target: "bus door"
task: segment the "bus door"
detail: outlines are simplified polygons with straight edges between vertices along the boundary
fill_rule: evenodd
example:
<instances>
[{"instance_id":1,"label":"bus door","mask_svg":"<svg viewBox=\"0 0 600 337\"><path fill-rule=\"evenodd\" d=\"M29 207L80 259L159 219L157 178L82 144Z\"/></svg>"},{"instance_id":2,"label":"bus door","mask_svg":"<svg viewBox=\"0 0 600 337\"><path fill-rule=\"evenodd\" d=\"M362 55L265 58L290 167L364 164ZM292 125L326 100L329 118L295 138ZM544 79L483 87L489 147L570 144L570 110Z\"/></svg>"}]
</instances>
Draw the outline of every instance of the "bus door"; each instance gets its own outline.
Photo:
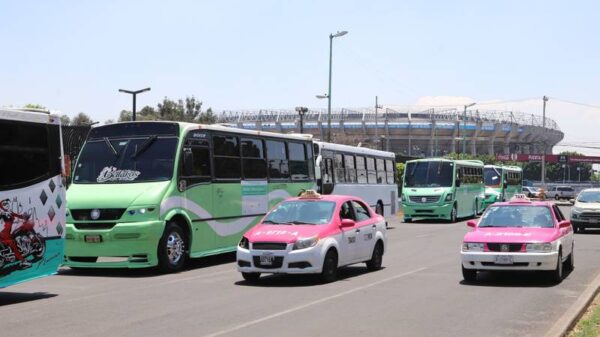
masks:
<instances>
[{"instance_id":1,"label":"bus door","mask_svg":"<svg viewBox=\"0 0 600 337\"><path fill-rule=\"evenodd\" d=\"M324 158L321 169L322 171L321 175L322 177L322 194L332 194L334 187L334 177L333 158Z\"/></svg>"},{"instance_id":2,"label":"bus door","mask_svg":"<svg viewBox=\"0 0 600 337\"><path fill-rule=\"evenodd\" d=\"M210 227L208 223L213 217L214 212L213 201L213 187L211 183L212 175L210 148L210 135L201 130L193 130L187 134L183 148L181 176L178 182L179 190L184 201L183 208L189 212L188 215L192 220L192 232L194 237L198 239L192 239L192 244L191 251L209 250L215 248L216 240L216 234L214 229Z\"/></svg>"}]
</instances>

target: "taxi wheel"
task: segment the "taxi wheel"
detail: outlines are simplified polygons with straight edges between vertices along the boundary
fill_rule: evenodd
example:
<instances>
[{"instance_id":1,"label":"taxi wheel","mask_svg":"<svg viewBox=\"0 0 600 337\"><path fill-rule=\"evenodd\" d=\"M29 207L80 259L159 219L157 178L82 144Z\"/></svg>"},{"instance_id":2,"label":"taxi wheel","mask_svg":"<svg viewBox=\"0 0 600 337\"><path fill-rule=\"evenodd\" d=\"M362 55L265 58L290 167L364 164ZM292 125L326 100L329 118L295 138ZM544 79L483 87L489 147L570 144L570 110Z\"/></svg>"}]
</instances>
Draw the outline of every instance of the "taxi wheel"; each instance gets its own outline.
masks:
<instances>
[{"instance_id":1,"label":"taxi wheel","mask_svg":"<svg viewBox=\"0 0 600 337\"><path fill-rule=\"evenodd\" d=\"M161 238L158 245L158 258L159 262L158 267L162 273L171 273L180 271L184 266L186 259L186 237L182 228L173 222L168 222L162 237Z\"/></svg>"},{"instance_id":2,"label":"taxi wheel","mask_svg":"<svg viewBox=\"0 0 600 337\"><path fill-rule=\"evenodd\" d=\"M571 253L568 258L566 262L566 266L565 267L570 271L574 270L575 267L574 262L574 244L571 251Z\"/></svg>"},{"instance_id":3,"label":"taxi wheel","mask_svg":"<svg viewBox=\"0 0 600 337\"><path fill-rule=\"evenodd\" d=\"M337 271L338 267L337 266L338 262L337 255L334 250L329 250L324 259L321 277L322 282L327 283L334 282L337 278Z\"/></svg>"},{"instance_id":4,"label":"taxi wheel","mask_svg":"<svg viewBox=\"0 0 600 337\"><path fill-rule=\"evenodd\" d=\"M372 271L376 271L381 269L382 264L383 252L383 248L382 244L379 240L374 248L372 255L371 260L370 260L366 262L367 268L367 270Z\"/></svg>"},{"instance_id":5,"label":"taxi wheel","mask_svg":"<svg viewBox=\"0 0 600 337\"><path fill-rule=\"evenodd\" d=\"M559 283L562 281L563 277L563 266L562 255L562 251L559 251L556 269L550 272L550 277L553 283Z\"/></svg>"},{"instance_id":6,"label":"taxi wheel","mask_svg":"<svg viewBox=\"0 0 600 337\"><path fill-rule=\"evenodd\" d=\"M245 281L253 283L258 281L261 275L261 273L251 272L242 272L242 277L243 277Z\"/></svg>"},{"instance_id":7,"label":"taxi wheel","mask_svg":"<svg viewBox=\"0 0 600 337\"><path fill-rule=\"evenodd\" d=\"M463 267L465 266L461 266L462 270L463 279L467 282L476 282L477 270L473 269L467 269Z\"/></svg>"}]
</instances>

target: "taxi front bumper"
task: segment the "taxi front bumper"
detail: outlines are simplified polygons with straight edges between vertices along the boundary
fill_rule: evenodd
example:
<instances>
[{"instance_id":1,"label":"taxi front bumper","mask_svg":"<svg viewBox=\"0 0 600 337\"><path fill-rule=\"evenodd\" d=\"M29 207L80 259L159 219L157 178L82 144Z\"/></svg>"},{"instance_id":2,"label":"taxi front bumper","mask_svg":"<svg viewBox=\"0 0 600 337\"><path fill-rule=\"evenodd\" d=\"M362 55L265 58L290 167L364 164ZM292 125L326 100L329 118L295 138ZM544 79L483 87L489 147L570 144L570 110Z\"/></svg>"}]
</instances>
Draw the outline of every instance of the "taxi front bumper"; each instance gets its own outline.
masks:
<instances>
[{"instance_id":1,"label":"taxi front bumper","mask_svg":"<svg viewBox=\"0 0 600 337\"><path fill-rule=\"evenodd\" d=\"M324 257L319 243L313 247L302 249L292 250L293 244L288 244L285 250L265 250L237 248L236 258L238 271L246 273L271 273L294 274L302 274L321 273Z\"/></svg>"},{"instance_id":2,"label":"taxi front bumper","mask_svg":"<svg viewBox=\"0 0 600 337\"><path fill-rule=\"evenodd\" d=\"M462 266L466 269L485 270L553 270L557 267L558 252L540 253L526 253L518 252L512 253L490 252L467 252L461 251Z\"/></svg>"}]
</instances>

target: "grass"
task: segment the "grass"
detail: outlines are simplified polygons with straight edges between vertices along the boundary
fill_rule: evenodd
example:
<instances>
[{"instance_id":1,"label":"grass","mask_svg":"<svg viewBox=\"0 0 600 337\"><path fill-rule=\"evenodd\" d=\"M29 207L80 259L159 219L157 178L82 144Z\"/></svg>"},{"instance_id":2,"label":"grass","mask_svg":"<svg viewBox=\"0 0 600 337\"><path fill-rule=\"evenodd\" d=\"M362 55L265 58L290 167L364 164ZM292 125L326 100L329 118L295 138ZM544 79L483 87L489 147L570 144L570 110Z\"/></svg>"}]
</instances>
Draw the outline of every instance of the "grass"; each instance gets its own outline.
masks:
<instances>
[{"instance_id":1,"label":"grass","mask_svg":"<svg viewBox=\"0 0 600 337\"><path fill-rule=\"evenodd\" d=\"M566 337L596 337L600 336L600 293L596 295L596 296L582 317L573 329Z\"/></svg>"}]
</instances>

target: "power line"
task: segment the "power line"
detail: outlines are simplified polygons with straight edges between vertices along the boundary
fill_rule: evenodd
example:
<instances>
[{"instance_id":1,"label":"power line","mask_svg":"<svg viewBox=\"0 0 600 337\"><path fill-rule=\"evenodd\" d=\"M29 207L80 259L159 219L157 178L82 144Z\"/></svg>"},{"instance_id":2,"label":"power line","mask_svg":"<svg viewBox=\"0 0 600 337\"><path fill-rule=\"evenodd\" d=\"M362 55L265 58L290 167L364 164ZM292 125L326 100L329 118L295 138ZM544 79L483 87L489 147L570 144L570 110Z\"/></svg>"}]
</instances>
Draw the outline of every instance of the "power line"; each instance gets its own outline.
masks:
<instances>
[{"instance_id":1,"label":"power line","mask_svg":"<svg viewBox=\"0 0 600 337\"><path fill-rule=\"evenodd\" d=\"M553 97L550 97L554 100L559 101L565 103L577 105L593 108L598 109L600 109L600 106L597 106L589 104L577 102L571 101Z\"/></svg>"}]
</instances>

